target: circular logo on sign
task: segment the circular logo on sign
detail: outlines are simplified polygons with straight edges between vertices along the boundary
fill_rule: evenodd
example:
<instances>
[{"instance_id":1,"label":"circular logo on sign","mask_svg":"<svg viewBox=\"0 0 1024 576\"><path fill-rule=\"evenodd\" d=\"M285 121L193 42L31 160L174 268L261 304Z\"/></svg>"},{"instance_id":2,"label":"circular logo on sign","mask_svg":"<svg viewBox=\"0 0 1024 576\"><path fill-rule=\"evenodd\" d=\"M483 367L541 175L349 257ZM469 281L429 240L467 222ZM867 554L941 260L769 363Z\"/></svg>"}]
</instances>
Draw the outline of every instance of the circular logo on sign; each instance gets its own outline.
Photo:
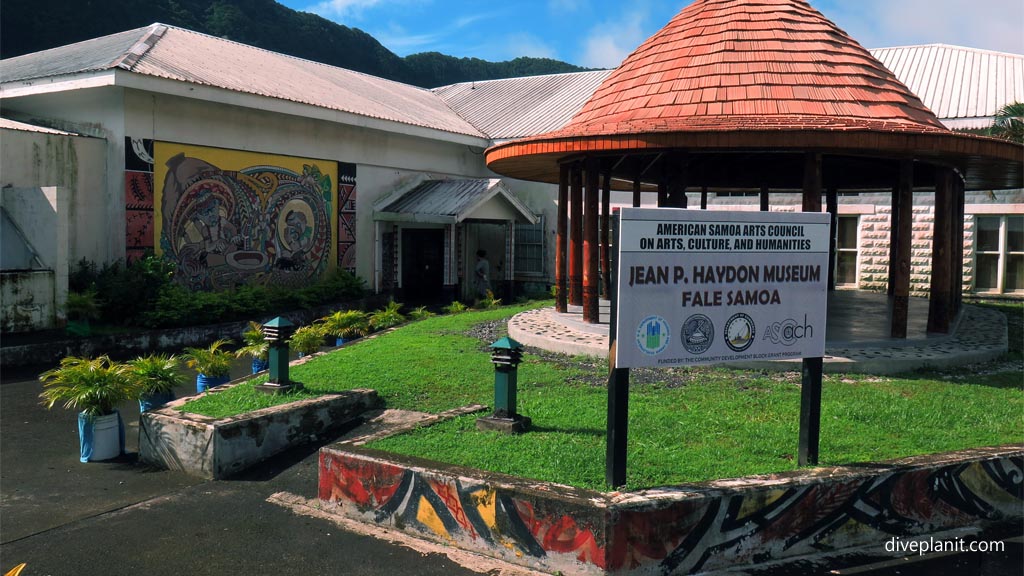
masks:
<instances>
[{"instance_id":1,"label":"circular logo on sign","mask_svg":"<svg viewBox=\"0 0 1024 576\"><path fill-rule=\"evenodd\" d=\"M730 349L737 352L741 352L749 348L754 340L755 332L755 325L752 319L747 315L742 313L738 313L730 317L725 326L724 333L725 342Z\"/></svg>"},{"instance_id":2,"label":"circular logo on sign","mask_svg":"<svg viewBox=\"0 0 1024 576\"><path fill-rule=\"evenodd\" d=\"M659 316L649 316L640 323L637 329L636 336L637 347L646 354L651 355L655 355L663 351L668 345L670 338L670 331L669 326L665 319Z\"/></svg>"},{"instance_id":3,"label":"circular logo on sign","mask_svg":"<svg viewBox=\"0 0 1024 576\"><path fill-rule=\"evenodd\" d=\"M691 354L701 354L710 348L714 337L714 326L711 320L707 316L699 314L695 314L687 318L682 327L682 340L684 348Z\"/></svg>"}]
</instances>

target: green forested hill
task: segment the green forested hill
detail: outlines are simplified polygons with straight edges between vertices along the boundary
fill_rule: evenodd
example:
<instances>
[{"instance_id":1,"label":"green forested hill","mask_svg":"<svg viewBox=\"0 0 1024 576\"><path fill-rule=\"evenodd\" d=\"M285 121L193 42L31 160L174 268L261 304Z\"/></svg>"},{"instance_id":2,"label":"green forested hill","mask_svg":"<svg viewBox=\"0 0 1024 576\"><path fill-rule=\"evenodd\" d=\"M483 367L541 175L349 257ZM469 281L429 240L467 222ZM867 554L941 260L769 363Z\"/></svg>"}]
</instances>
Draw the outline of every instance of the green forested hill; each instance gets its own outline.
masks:
<instances>
[{"instance_id":1,"label":"green forested hill","mask_svg":"<svg viewBox=\"0 0 1024 576\"><path fill-rule=\"evenodd\" d=\"M490 62L474 58L457 58L433 52L399 57L363 31L337 24L314 14L294 11L272 0L2 0L0 7L0 57L7 58L161 22L229 39L270 50L423 87L434 87L464 81L580 71L584 68L551 59L521 58L505 62Z\"/></svg>"}]
</instances>

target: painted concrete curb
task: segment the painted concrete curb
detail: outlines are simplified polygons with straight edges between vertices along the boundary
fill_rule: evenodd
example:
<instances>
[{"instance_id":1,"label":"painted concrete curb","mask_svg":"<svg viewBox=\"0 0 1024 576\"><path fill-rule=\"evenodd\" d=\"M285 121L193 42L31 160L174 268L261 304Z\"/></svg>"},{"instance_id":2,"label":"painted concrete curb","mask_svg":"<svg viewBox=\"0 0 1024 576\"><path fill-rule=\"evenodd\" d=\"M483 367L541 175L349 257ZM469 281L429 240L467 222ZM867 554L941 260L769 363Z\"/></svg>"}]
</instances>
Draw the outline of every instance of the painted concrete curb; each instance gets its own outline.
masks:
<instances>
[{"instance_id":1,"label":"painted concrete curb","mask_svg":"<svg viewBox=\"0 0 1024 576\"><path fill-rule=\"evenodd\" d=\"M139 451L141 460L147 463L209 479L224 479L287 449L320 439L358 418L364 412L382 404L375 390L358 389L342 393L326 395L272 407L229 418L217 419L179 411L178 407L193 398L180 399L158 410L145 412L140 416Z\"/></svg>"},{"instance_id":2,"label":"painted concrete curb","mask_svg":"<svg viewBox=\"0 0 1024 576\"><path fill-rule=\"evenodd\" d=\"M914 539L982 531L1019 530L1024 514L1024 445L986 448L860 465L824 468L627 493L600 493L347 446L333 445L320 450L319 497L326 511L495 557L535 569L566 574L659 575L692 574L839 551L883 547L891 538Z\"/></svg>"}]
</instances>

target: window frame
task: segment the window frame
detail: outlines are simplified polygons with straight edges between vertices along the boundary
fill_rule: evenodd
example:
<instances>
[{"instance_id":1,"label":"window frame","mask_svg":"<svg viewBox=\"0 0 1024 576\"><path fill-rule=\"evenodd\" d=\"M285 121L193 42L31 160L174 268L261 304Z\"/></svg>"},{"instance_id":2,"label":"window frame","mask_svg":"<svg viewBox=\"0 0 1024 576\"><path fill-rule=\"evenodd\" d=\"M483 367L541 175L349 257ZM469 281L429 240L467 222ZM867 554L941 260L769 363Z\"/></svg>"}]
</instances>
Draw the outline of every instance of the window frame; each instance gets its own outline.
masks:
<instances>
[{"instance_id":1,"label":"window frame","mask_svg":"<svg viewBox=\"0 0 1024 576\"><path fill-rule=\"evenodd\" d=\"M1024 218L1024 215L1014 214L975 214L974 219L974 225L973 242L974 246L972 258L974 271L973 283L975 294L1024 294L1024 288L1007 292L1005 283L1006 279L1006 268L1008 261L1008 256L1013 255L1024 256L1024 251L1010 251L1008 246L1009 218ZM979 270L979 255L997 256L996 284L994 288L982 288L978 286ZM981 250L979 246L979 232L982 219L998 219L999 224L998 233L998 246L996 250Z\"/></svg>"},{"instance_id":2,"label":"window frame","mask_svg":"<svg viewBox=\"0 0 1024 576\"><path fill-rule=\"evenodd\" d=\"M838 214L836 217L836 228L835 232L836 242L836 255L834 263L833 277L835 277L836 287L859 287L861 274L860 268L861 260L861 215L857 214ZM855 219L855 246L852 248L841 248L839 241L840 219ZM848 283L840 282L839 269L840 253L854 253L854 279L852 283Z\"/></svg>"},{"instance_id":3,"label":"window frame","mask_svg":"<svg viewBox=\"0 0 1024 576\"><path fill-rule=\"evenodd\" d=\"M528 224L517 224L514 228L513 244L514 246L514 268L516 276L537 277L544 277L547 272L547 260L546 255L547 233L544 215L540 215L537 223L532 225ZM524 253L523 246L539 246L539 258L540 270L529 270L522 266L520 258L524 258ZM540 242L520 242L520 234L524 227L535 228Z\"/></svg>"}]
</instances>

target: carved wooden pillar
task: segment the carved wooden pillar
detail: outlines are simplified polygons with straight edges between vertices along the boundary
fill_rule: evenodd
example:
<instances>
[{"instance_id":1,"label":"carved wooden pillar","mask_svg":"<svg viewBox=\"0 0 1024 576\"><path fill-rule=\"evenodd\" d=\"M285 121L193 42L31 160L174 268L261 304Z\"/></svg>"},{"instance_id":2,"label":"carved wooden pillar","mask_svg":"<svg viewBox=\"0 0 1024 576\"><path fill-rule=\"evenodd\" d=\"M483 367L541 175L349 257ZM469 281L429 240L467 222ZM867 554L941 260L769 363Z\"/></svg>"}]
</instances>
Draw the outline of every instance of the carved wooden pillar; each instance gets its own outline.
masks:
<instances>
[{"instance_id":1,"label":"carved wooden pillar","mask_svg":"<svg viewBox=\"0 0 1024 576\"><path fill-rule=\"evenodd\" d=\"M889 255L887 293L890 298L894 295L895 279L895 272L897 265L898 243L897 231L899 227L900 214L899 197L899 183L892 188L889 232L890 230Z\"/></svg>"},{"instance_id":2,"label":"carved wooden pillar","mask_svg":"<svg viewBox=\"0 0 1024 576\"><path fill-rule=\"evenodd\" d=\"M566 270L568 244L567 240L568 224L568 211L570 166L566 164L560 164L557 213L557 223L555 265L556 301L556 310L563 313L567 312L568 296L568 286Z\"/></svg>"},{"instance_id":3,"label":"carved wooden pillar","mask_svg":"<svg viewBox=\"0 0 1024 576\"><path fill-rule=\"evenodd\" d=\"M578 163L573 166L571 173L570 208L569 284L569 305L580 306L583 302L582 290L583 272L583 196L582 167Z\"/></svg>"},{"instance_id":4,"label":"carved wooden pillar","mask_svg":"<svg viewBox=\"0 0 1024 576\"><path fill-rule=\"evenodd\" d=\"M951 296L952 255L953 217L955 211L954 174L952 170L947 168L940 168L936 170L934 219L932 241L931 270L927 332L948 333L950 327L952 303Z\"/></svg>"},{"instance_id":5,"label":"carved wooden pillar","mask_svg":"<svg viewBox=\"0 0 1024 576\"><path fill-rule=\"evenodd\" d=\"M802 212L821 212L822 174L822 158L820 153L808 152L805 155Z\"/></svg>"},{"instance_id":6,"label":"carved wooden pillar","mask_svg":"<svg viewBox=\"0 0 1024 576\"><path fill-rule=\"evenodd\" d=\"M586 182L585 193L583 243L583 321L589 323L597 323L599 319L599 299L598 294L599 272L599 237L598 233L599 184L600 180L598 159L589 156L586 160L585 171Z\"/></svg>"},{"instance_id":7,"label":"carved wooden pillar","mask_svg":"<svg viewBox=\"0 0 1024 576\"><path fill-rule=\"evenodd\" d=\"M908 320L911 259L913 188L913 161L908 159L900 161L898 187L897 185L898 218L897 227L894 231L894 238L897 244L896 265L893 271L893 290L891 324L891 336L895 338L906 338Z\"/></svg>"}]
</instances>

